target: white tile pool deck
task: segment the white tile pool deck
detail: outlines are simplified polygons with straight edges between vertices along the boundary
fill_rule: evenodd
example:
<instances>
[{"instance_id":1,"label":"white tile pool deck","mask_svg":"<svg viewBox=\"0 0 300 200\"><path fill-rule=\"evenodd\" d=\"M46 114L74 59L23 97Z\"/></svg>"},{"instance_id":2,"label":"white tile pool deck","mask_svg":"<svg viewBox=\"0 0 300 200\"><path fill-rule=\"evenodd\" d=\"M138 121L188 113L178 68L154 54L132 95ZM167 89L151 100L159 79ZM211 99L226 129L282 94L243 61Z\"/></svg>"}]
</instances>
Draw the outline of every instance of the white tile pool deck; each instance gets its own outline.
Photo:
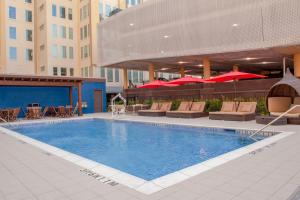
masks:
<instances>
[{"instance_id":1,"label":"white tile pool deck","mask_svg":"<svg viewBox=\"0 0 300 200\"><path fill-rule=\"evenodd\" d=\"M197 200L204 199L287 199L300 185L300 126L277 126L268 129L272 131L285 131L297 133L277 141L275 144L256 152L255 154L248 154L204 172L191 178L150 195L143 194L121 184L112 186L104 179L97 180L81 171L81 167L26 143L19 140L6 134L0 134L0 199L52 199L80 199L84 200L103 199L153 199L193 199ZM254 122L237 122L211 121L206 118L198 119L184 119L154 118L131 116L121 116L127 120L139 120L151 122L159 122L184 124L202 126L215 126L227 128L256 129L262 127ZM92 116L107 118L111 118L110 114L98 114ZM100 169L101 175L107 175L103 169ZM164 184L169 184L167 179ZM151 188L151 184L147 186Z\"/></svg>"}]
</instances>

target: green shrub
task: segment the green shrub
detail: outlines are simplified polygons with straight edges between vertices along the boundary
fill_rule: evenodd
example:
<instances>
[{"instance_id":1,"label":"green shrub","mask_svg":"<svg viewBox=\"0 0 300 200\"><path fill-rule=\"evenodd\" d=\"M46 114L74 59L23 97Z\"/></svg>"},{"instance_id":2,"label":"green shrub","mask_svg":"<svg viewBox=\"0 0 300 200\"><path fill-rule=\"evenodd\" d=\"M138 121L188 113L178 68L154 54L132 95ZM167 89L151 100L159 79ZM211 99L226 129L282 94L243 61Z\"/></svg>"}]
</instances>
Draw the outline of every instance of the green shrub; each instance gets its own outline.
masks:
<instances>
[{"instance_id":1,"label":"green shrub","mask_svg":"<svg viewBox=\"0 0 300 200\"><path fill-rule=\"evenodd\" d=\"M264 98L262 98L258 100L257 103L257 112L261 115L267 115L269 114L266 103L266 99Z\"/></svg>"},{"instance_id":2,"label":"green shrub","mask_svg":"<svg viewBox=\"0 0 300 200\"><path fill-rule=\"evenodd\" d=\"M176 100L172 101L171 111L172 110L177 110L179 108L181 101L179 100Z\"/></svg>"},{"instance_id":3,"label":"green shrub","mask_svg":"<svg viewBox=\"0 0 300 200\"><path fill-rule=\"evenodd\" d=\"M153 102L153 100L152 99L148 99L144 101L143 104L151 106Z\"/></svg>"},{"instance_id":4,"label":"green shrub","mask_svg":"<svg viewBox=\"0 0 300 200\"><path fill-rule=\"evenodd\" d=\"M206 103L207 105L206 112L211 112L220 111L222 106L222 101L219 99L210 99L212 100L207 100Z\"/></svg>"}]
</instances>

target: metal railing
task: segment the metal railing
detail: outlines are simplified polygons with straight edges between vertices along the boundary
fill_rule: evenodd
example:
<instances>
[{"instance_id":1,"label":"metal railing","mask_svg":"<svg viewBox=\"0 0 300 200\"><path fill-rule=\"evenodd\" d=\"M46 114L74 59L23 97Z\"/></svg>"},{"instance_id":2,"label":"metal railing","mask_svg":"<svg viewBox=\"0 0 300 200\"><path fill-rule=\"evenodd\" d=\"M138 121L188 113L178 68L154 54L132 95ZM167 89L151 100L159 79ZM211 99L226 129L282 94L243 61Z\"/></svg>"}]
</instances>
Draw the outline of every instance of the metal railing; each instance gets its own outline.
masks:
<instances>
[{"instance_id":1,"label":"metal railing","mask_svg":"<svg viewBox=\"0 0 300 200\"><path fill-rule=\"evenodd\" d=\"M294 105L294 106L290 108L290 109L283 113L279 116L273 120L265 126L249 136L249 138L254 139L252 140L258 141L254 138L253 137L255 136L260 133L260 132L264 130L276 122L280 119L287 115L288 113L292 111L296 108L300 107L300 105Z\"/></svg>"}]
</instances>

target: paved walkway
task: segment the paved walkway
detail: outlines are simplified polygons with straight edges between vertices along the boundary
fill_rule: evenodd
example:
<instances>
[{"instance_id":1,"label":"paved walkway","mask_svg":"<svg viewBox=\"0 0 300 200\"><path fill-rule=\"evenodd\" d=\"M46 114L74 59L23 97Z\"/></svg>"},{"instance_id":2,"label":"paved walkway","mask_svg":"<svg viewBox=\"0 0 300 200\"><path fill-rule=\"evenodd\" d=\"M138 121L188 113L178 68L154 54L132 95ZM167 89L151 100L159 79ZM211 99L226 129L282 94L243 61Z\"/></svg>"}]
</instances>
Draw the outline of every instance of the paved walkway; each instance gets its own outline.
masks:
<instances>
[{"instance_id":1,"label":"paved walkway","mask_svg":"<svg viewBox=\"0 0 300 200\"><path fill-rule=\"evenodd\" d=\"M274 200L279 200L288 199L300 186L300 131L299 126L285 126L283 127L273 127L272 130L294 131L298 133L281 140L269 148L266 148L254 155L249 154L208 171L194 177L164 190L148 196L137 192L127 187L121 185L111 186L96 180L80 171L80 168L72 163L46 153L41 150L5 134L0 134L0 200L32 200L36 199L43 200L66 200L70 199L79 200L132 200L139 199L156 200L160 199L171 200L227 200L231 199L235 200L239 199L244 200L263 200L267 199ZM190 124L194 124L206 126L215 126L243 128L257 128L261 127L252 122L237 122L211 121L205 118L188 120L161 118L144 118L133 116L125 116L126 119L163 122L168 122ZM107 114L99 114L100 117L111 117Z\"/></svg>"}]
</instances>

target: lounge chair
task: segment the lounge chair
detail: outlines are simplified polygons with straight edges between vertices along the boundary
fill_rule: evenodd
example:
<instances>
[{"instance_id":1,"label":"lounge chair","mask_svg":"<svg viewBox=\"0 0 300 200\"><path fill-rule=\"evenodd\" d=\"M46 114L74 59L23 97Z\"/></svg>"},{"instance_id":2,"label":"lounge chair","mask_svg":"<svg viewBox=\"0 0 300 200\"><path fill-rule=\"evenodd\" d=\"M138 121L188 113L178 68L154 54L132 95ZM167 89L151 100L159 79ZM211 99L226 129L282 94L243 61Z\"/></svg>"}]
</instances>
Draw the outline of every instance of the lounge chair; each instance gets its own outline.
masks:
<instances>
[{"instance_id":1,"label":"lounge chair","mask_svg":"<svg viewBox=\"0 0 300 200\"><path fill-rule=\"evenodd\" d=\"M235 121L247 121L254 120L255 118L255 114L256 110L257 102L240 102L239 104L235 103L237 102L223 102L222 108L220 112L210 112L209 115L209 119L216 120ZM236 109L236 108L237 104L238 106L238 109Z\"/></svg>"},{"instance_id":2,"label":"lounge chair","mask_svg":"<svg viewBox=\"0 0 300 200\"><path fill-rule=\"evenodd\" d=\"M270 113L271 117L272 116L278 117L279 116L295 105L300 105L300 97L295 97L292 105L292 98L288 97L271 97L269 98L268 99L268 109ZM300 124L300 108L295 108L295 109L291 111L287 114L284 116L287 118L288 122L288 124Z\"/></svg>"},{"instance_id":3,"label":"lounge chair","mask_svg":"<svg viewBox=\"0 0 300 200\"><path fill-rule=\"evenodd\" d=\"M204 102L182 102L178 110L176 111L168 111L166 114L167 117L182 118L197 118L207 116L208 114L204 112L206 103Z\"/></svg>"},{"instance_id":4,"label":"lounge chair","mask_svg":"<svg viewBox=\"0 0 300 200\"><path fill-rule=\"evenodd\" d=\"M143 116L150 116L154 117L165 116L167 111L170 111L172 104L172 102L164 102L160 104L155 102L155 104L154 102L149 110L142 110L138 111L138 115Z\"/></svg>"}]
</instances>

